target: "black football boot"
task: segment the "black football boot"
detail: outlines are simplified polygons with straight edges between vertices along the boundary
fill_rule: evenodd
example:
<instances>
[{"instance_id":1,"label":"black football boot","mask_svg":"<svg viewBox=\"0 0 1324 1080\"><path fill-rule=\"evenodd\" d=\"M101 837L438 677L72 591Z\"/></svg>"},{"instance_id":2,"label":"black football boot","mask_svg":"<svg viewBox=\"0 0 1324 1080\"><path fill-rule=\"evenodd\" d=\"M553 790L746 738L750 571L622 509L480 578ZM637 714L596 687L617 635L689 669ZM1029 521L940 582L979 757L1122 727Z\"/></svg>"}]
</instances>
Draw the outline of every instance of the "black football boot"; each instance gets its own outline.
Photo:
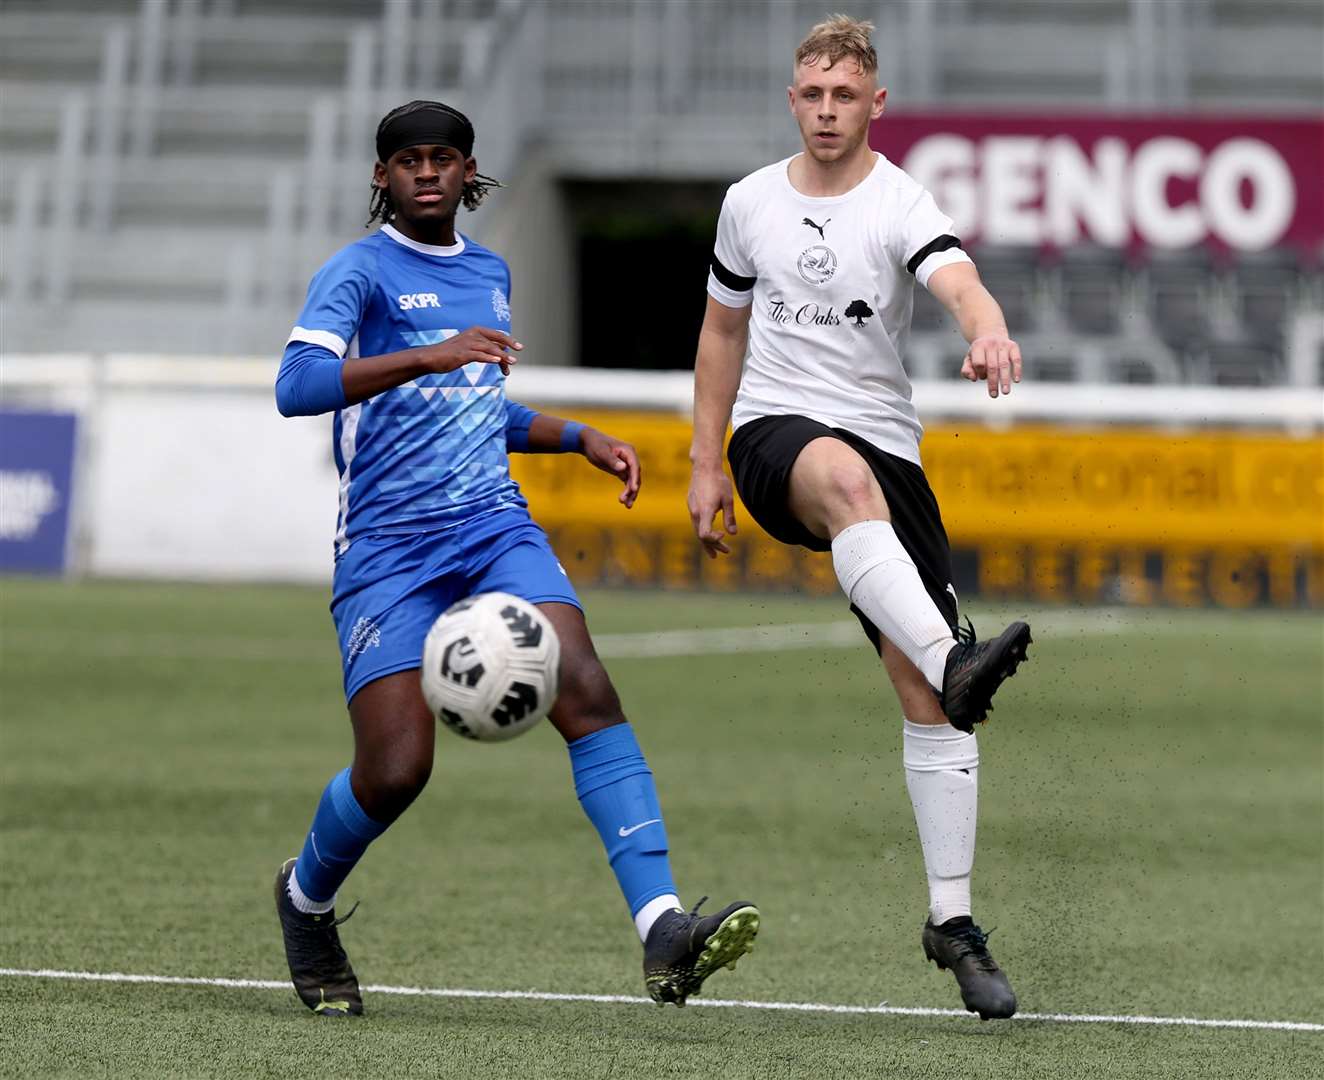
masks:
<instances>
[{"instance_id":1,"label":"black football boot","mask_svg":"<svg viewBox=\"0 0 1324 1080\"><path fill-rule=\"evenodd\" d=\"M968 1011L978 1013L982 1020L1011 1018L1017 1009L1016 998L1008 980L987 949L988 936L967 916L957 916L936 927L929 918L923 928L922 943L926 957L936 963L940 970L951 970L956 978L964 1005Z\"/></svg>"},{"instance_id":2,"label":"black football boot","mask_svg":"<svg viewBox=\"0 0 1324 1080\"><path fill-rule=\"evenodd\" d=\"M651 998L660 1005L670 1002L683 1007L689 995L698 993L704 981L722 966L734 970L739 958L750 951L761 922L759 912L751 902L734 902L715 914L700 917L698 910L706 896L688 913L678 909L664 912L653 925L644 944L643 968L646 987Z\"/></svg>"},{"instance_id":3,"label":"black football boot","mask_svg":"<svg viewBox=\"0 0 1324 1080\"><path fill-rule=\"evenodd\" d=\"M339 939L337 928L352 915L357 906L339 920L332 911L322 914L311 914L297 911L286 888L297 859L290 858L279 870L275 882L275 901L292 981L298 995L305 1005L320 1017L362 1016L363 1004L356 976Z\"/></svg>"},{"instance_id":4,"label":"black football boot","mask_svg":"<svg viewBox=\"0 0 1324 1080\"><path fill-rule=\"evenodd\" d=\"M941 707L952 726L967 733L972 732L975 724L983 722L988 712L992 710L991 699L1001 684L1015 673L1019 664L1027 660L1027 651L1032 639L1029 625L1024 622L1013 622L997 639L977 643L973 628L967 621L968 629L958 630L958 642L947 656L940 700Z\"/></svg>"}]
</instances>

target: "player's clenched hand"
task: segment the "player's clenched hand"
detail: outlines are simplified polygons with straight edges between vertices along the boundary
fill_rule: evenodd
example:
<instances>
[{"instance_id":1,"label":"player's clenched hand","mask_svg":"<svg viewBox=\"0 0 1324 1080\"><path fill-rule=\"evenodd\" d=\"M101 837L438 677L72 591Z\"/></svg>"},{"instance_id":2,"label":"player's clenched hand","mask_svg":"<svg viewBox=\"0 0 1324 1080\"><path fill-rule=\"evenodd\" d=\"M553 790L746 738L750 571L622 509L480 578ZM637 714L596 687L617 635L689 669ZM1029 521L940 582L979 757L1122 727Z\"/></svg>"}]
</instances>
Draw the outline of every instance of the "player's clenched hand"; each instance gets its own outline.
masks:
<instances>
[{"instance_id":1,"label":"player's clenched hand","mask_svg":"<svg viewBox=\"0 0 1324 1080\"><path fill-rule=\"evenodd\" d=\"M637 453L634 446L586 426L580 434L581 451L589 462L604 471L618 476L625 485L618 499L627 509L633 506L641 485L641 471Z\"/></svg>"},{"instance_id":2,"label":"player's clenched hand","mask_svg":"<svg viewBox=\"0 0 1324 1080\"><path fill-rule=\"evenodd\" d=\"M971 382L987 379L989 396L993 398L1010 393L1012 383L1020 383L1022 374L1022 359L1018 344L1004 334L980 335L972 341L962 364L961 375Z\"/></svg>"},{"instance_id":3,"label":"player's clenched hand","mask_svg":"<svg viewBox=\"0 0 1324 1080\"><path fill-rule=\"evenodd\" d=\"M726 535L735 535L737 530L734 508L734 494L731 481L719 464L715 467L697 467L693 470L687 502L694 529L708 556L715 559L720 554L729 554L730 550L724 540L724 534L715 521L716 515L721 511L723 527Z\"/></svg>"},{"instance_id":4,"label":"player's clenched hand","mask_svg":"<svg viewBox=\"0 0 1324 1080\"><path fill-rule=\"evenodd\" d=\"M455 370L472 361L500 364L503 374L509 374L510 365L516 363L516 357L510 352L522 350L523 346L508 334L493 328L474 326L440 343L423 347L425 363L432 372L443 373Z\"/></svg>"}]
</instances>

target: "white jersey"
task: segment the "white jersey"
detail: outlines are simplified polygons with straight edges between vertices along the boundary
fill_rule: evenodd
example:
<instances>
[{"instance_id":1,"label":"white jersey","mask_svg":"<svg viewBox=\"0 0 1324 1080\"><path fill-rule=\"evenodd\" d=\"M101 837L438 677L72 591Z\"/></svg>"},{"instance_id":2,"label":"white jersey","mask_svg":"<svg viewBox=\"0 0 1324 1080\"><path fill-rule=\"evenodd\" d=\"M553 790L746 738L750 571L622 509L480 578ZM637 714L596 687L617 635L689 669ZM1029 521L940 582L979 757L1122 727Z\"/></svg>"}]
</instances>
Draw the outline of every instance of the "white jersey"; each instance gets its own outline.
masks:
<instances>
[{"instance_id":1,"label":"white jersey","mask_svg":"<svg viewBox=\"0 0 1324 1080\"><path fill-rule=\"evenodd\" d=\"M883 450L918 464L922 429L911 401L911 385L901 363L911 321L914 280L924 284L939 267L970 260L953 234L952 220L939 211L928 191L879 154L868 177L844 195L811 198L795 190L788 177L790 158L762 168L730 187L722 207L707 292L724 305L739 309L752 304L748 352L732 419L734 427L764 416L798 414L853 432Z\"/></svg>"}]
</instances>

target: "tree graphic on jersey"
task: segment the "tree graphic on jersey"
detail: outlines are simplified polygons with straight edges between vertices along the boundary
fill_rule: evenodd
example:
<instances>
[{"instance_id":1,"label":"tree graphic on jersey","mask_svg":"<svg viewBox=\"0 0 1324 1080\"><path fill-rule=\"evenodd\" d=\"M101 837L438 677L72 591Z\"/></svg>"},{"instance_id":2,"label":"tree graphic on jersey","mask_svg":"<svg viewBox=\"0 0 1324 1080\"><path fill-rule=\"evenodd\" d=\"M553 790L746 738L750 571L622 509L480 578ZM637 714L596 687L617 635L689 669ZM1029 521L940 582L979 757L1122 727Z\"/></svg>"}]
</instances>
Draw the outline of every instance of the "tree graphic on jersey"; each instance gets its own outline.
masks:
<instances>
[{"instance_id":1,"label":"tree graphic on jersey","mask_svg":"<svg viewBox=\"0 0 1324 1080\"><path fill-rule=\"evenodd\" d=\"M865 301L857 299L853 301L846 309L844 313L846 317L854 319L856 327L863 327L865 319L871 317L875 314Z\"/></svg>"}]
</instances>

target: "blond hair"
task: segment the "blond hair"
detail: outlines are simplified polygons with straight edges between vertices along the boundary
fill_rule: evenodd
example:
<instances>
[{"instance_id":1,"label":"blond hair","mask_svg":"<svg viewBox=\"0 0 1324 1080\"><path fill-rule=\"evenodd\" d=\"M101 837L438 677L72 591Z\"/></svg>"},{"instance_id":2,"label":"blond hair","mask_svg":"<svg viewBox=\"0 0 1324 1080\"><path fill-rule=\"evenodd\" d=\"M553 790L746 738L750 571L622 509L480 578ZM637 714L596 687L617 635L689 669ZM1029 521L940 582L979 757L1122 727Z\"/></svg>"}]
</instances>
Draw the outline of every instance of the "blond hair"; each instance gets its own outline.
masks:
<instances>
[{"instance_id":1,"label":"blond hair","mask_svg":"<svg viewBox=\"0 0 1324 1080\"><path fill-rule=\"evenodd\" d=\"M805 64L814 65L826 58L828 69L844 59L854 60L863 74L875 74L878 66L877 55L870 38L874 25L871 21L855 19L843 14L833 14L826 20L814 26L794 52L795 66Z\"/></svg>"}]
</instances>

